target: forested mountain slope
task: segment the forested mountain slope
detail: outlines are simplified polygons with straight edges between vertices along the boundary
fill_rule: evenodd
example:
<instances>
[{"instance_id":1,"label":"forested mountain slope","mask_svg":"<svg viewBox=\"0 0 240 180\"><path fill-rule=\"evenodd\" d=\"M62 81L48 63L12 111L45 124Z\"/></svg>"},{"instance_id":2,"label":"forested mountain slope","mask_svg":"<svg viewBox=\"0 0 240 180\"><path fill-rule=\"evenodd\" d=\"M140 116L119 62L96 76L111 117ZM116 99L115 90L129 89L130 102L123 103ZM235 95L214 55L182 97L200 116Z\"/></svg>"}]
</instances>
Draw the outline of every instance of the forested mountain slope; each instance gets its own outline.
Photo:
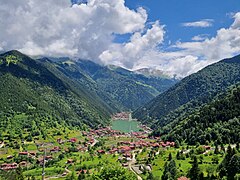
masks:
<instances>
[{"instance_id":1,"label":"forested mountain slope","mask_svg":"<svg viewBox=\"0 0 240 180\"><path fill-rule=\"evenodd\" d=\"M183 119L177 119L168 125L153 133L160 135L169 140L177 140L181 142L186 142L192 145L197 143L204 144L208 142L215 141L219 144L235 143L240 142L240 84L232 86L227 92L220 94L211 101L200 108L196 110L189 115Z\"/></svg>"},{"instance_id":2,"label":"forested mountain slope","mask_svg":"<svg viewBox=\"0 0 240 180\"><path fill-rule=\"evenodd\" d=\"M30 127L33 121L38 125L42 124L43 126L48 127L54 126L57 124L63 124L71 126L77 126L81 128L86 125L94 127L99 125L108 123L112 110L96 96L82 87L75 83L60 71L47 59L43 61L34 60L24 55L17 51L10 51L0 55L0 102L1 130L3 130L9 126L11 126L15 129Z\"/></svg>"},{"instance_id":3,"label":"forested mountain slope","mask_svg":"<svg viewBox=\"0 0 240 180\"><path fill-rule=\"evenodd\" d=\"M73 61L69 60L62 61L57 62L57 63L62 72L68 75L72 79L77 81L90 90L94 92L110 106L114 109L119 111L124 110L133 110L137 108L150 100L155 97L162 92L166 90L177 82L177 80L173 79L157 77L148 77L141 74L138 74L120 67L112 66L102 66L95 63L91 61L82 60Z\"/></svg>"},{"instance_id":4,"label":"forested mountain slope","mask_svg":"<svg viewBox=\"0 0 240 180\"><path fill-rule=\"evenodd\" d=\"M209 102L215 96L219 93L225 91L227 87L236 83L240 81L240 55L232 58L223 60L217 63L211 65L201 70L200 71L185 78L175 85L163 93L158 96L154 99L134 112L134 116L144 122L150 124L154 124L154 128L165 125L184 113L188 113L205 103Z\"/></svg>"}]
</instances>

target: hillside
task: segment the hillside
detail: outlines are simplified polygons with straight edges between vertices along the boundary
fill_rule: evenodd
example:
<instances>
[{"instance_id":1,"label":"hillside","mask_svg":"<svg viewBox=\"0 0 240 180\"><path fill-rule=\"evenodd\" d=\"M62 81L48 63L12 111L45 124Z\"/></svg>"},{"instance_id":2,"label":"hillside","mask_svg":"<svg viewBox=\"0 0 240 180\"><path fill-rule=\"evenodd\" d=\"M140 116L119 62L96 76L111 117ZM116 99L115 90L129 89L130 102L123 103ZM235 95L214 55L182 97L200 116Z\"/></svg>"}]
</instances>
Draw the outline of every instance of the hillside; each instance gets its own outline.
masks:
<instances>
[{"instance_id":1,"label":"hillside","mask_svg":"<svg viewBox=\"0 0 240 180\"><path fill-rule=\"evenodd\" d=\"M148 77L144 75L135 73L120 67L112 66L102 66L95 63L91 61L83 60L74 61L68 60L62 60L57 63L62 72L66 74L69 78L73 79L91 91L95 92L100 98L116 111L127 110L133 110L139 107L166 90L178 81L174 79L163 78L157 77Z\"/></svg>"},{"instance_id":2,"label":"hillside","mask_svg":"<svg viewBox=\"0 0 240 180\"><path fill-rule=\"evenodd\" d=\"M47 59L43 61L34 60L24 55L17 51L11 51L0 55L0 89L1 93L0 98L0 103L1 129L3 132L5 128L13 127L14 130L30 127L34 120L38 126L47 127L55 126L58 124L73 126L77 126L82 128L86 125L93 127L107 123L111 113L111 109L96 96L74 82L62 73Z\"/></svg>"},{"instance_id":3,"label":"hillside","mask_svg":"<svg viewBox=\"0 0 240 180\"><path fill-rule=\"evenodd\" d=\"M184 141L191 145L193 145L197 143L204 144L208 142L215 141L219 144L226 144L230 143L234 144L240 141L240 89L240 85L236 85L232 87L225 93L221 93L209 103L196 110L182 120L178 119L166 126L160 130L155 132L155 134L159 134L163 136L163 138L176 141L177 140L181 142Z\"/></svg>"},{"instance_id":4,"label":"hillside","mask_svg":"<svg viewBox=\"0 0 240 180\"><path fill-rule=\"evenodd\" d=\"M175 85L145 105L138 109L134 112L134 116L144 122L148 124L154 124L154 128L165 125L173 120L177 117L187 112L187 114L203 104L209 102L216 95L221 92L223 92L231 85L235 84L240 81L240 55L232 58L223 60L217 63L211 65L201 70L200 71L185 78Z\"/></svg>"}]
</instances>

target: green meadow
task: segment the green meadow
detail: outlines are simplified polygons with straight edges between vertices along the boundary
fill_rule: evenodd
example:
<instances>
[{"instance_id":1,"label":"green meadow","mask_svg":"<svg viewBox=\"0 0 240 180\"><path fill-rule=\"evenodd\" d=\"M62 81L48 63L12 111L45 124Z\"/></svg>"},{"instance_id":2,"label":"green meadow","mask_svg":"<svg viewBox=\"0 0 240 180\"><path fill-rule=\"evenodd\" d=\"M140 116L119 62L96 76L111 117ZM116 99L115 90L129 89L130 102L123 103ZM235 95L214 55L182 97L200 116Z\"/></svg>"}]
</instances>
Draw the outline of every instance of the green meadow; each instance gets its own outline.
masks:
<instances>
[{"instance_id":1,"label":"green meadow","mask_svg":"<svg viewBox=\"0 0 240 180\"><path fill-rule=\"evenodd\" d=\"M138 121L134 121L120 120L114 120L112 123L112 128L113 130L117 130L127 133L131 132L129 131L137 132L141 129L139 127L139 123Z\"/></svg>"}]
</instances>

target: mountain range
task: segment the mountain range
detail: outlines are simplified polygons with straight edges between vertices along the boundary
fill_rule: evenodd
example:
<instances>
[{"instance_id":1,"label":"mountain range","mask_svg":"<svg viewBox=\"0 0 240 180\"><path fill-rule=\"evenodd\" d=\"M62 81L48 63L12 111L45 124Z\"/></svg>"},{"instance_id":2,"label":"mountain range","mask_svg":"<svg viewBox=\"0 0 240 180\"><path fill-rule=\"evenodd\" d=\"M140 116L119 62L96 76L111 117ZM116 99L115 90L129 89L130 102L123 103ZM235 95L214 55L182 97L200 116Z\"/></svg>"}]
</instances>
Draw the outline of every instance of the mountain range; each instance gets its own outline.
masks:
<instances>
[{"instance_id":1,"label":"mountain range","mask_svg":"<svg viewBox=\"0 0 240 180\"><path fill-rule=\"evenodd\" d=\"M43 58L33 59L17 51L13 50L0 55L0 86L1 94L0 99L1 103L0 105L1 131L3 131L11 126L19 128L30 128L33 122L38 125L44 127L63 125L82 128L104 126L109 124L111 114L122 111L129 111L133 110L133 116L154 129L153 134L161 135L167 140L174 140L185 141L191 144L198 142L203 144L207 140L219 140L218 136L225 143L229 141L234 142L239 138L236 134L238 126L230 130L234 123L239 124L239 112L236 108L239 104L240 60L240 56L236 56L211 65L181 80L171 78L164 76L162 72L146 69L142 69L138 71L130 71L121 67L115 66L103 66L87 60L73 60L70 58ZM226 129L218 132L215 127L216 126ZM223 133L228 134L227 139L223 137ZM212 109L216 110L215 116L211 111ZM197 128L206 129L198 132ZM230 116L223 116L224 113Z\"/></svg>"},{"instance_id":2,"label":"mountain range","mask_svg":"<svg viewBox=\"0 0 240 180\"><path fill-rule=\"evenodd\" d=\"M92 127L97 127L100 125L105 125L109 123L110 115L116 112L134 109L142 105L162 92L178 81L174 79L155 77L148 77L144 75L135 73L119 67L112 68L99 65L90 61L82 60L75 61L68 58L57 58L53 61L48 58L43 58L33 59L17 51L13 50L0 55L0 78L1 82L0 87L1 92L0 101L1 119L5 119L1 123L3 129L10 124L16 124L16 127L24 128L24 126L28 126L33 120L38 124L45 124L45 126L54 126L58 123L82 128L86 125ZM9 123L10 118L13 123Z\"/></svg>"}]
</instances>

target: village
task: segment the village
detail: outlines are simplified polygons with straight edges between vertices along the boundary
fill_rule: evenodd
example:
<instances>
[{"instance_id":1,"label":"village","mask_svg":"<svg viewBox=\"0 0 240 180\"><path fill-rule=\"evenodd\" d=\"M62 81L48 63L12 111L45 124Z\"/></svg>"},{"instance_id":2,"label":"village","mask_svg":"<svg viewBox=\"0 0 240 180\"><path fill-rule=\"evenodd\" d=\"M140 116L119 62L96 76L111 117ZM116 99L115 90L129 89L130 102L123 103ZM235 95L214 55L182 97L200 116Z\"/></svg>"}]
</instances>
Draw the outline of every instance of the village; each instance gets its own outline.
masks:
<instances>
[{"instance_id":1,"label":"village","mask_svg":"<svg viewBox=\"0 0 240 180\"><path fill-rule=\"evenodd\" d=\"M165 141L167 142L162 141L160 137L149 136L149 128L143 125L141 125L142 130L138 132L133 132L125 133L108 127L78 132L69 136L70 138L66 139L62 137L54 136L51 138L55 141L41 143L38 141L30 142L31 146L35 146L37 148L25 148L25 151L14 150L12 154L8 153L11 151L3 151L10 145L6 142L1 142L0 157L0 169L4 171L10 171L21 167L26 173L26 175L31 174L33 169L38 169L37 177L40 177L43 166L46 166L46 172L48 168L57 164L63 168L51 174L52 173L44 175L49 179L59 177L65 177L74 170L77 174L86 173L90 174L96 171L97 167L101 161L107 159L107 163L116 163L132 171L140 180L144 173L154 171L154 162L155 157L163 157L167 158L168 154L165 152L175 153L180 152L184 155L190 153L191 149L184 149L180 150L178 146L175 142ZM213 149L209 146L203 146L204 150L203 154ZM94 162L97 157L98 159L94 165ZM84 164L84 162L93 161L88 163ZM77 169L72 168L77 165ZM101 159L101 157L106 157L105 159Z\"/></svg>"}]
</instances>

